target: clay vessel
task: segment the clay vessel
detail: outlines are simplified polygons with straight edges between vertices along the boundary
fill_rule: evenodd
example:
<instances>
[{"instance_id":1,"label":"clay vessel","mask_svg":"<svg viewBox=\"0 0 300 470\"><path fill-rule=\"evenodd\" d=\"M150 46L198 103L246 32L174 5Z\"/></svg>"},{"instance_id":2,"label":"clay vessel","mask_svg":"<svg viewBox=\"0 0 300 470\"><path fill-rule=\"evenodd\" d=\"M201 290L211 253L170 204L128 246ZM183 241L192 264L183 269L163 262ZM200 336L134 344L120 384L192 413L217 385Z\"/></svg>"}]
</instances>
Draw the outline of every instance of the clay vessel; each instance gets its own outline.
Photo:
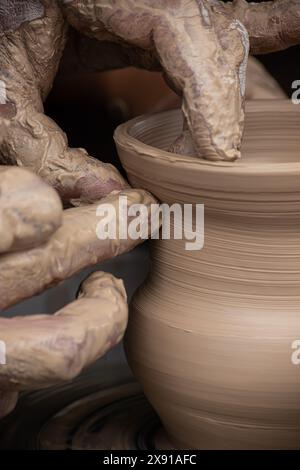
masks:
<instances>
[{"instance_id":1,"label":"clay vessel","mask_svg":"<svg viewBox=\"0 0 300 470\"><path fill-rule=\"evenodd\" d=\"M205 242L202 251L185 251L185 240L151 240L151 272L146 282L139 290L132 303L126 345L129 362L147 397L158 413L174 446L180 449L300 449L300 368L295 341L300 339L300 107L285 100L248 102L246 109L246 126L241 160L233 163L213 162L172 154L165 151L180 133L182 126L181 112L176 110L134 119L119 127L115 136L119 155L133 186L148 189L162 202L205 203Z\"/></svg>"}]
</instances>

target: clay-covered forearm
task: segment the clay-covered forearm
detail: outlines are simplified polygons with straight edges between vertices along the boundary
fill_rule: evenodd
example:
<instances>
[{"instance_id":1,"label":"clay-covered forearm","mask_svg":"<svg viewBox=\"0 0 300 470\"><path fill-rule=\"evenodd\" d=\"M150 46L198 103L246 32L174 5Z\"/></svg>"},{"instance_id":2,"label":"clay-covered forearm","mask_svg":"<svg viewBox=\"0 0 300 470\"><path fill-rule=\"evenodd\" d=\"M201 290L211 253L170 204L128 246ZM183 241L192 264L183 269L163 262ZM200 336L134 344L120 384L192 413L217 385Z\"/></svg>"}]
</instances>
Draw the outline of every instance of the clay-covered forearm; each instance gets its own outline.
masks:
<instances>
[{"instance_id":1,"label":"clay-covered forearm","mask_svg":"<svg viewBox=\"0 0 300 470\"><path fill-rule=\"evenodd\" d=\"M251 48L250 50L252 54L261 54L279 51L300 43L300 0L272 0L260 3L248 2L245 0L235 0L232 2L221 6L231 15L241 21L247 29L249 34ZM213 0L218 9L220 2L217 0Z\"/></svg>"},{"instance_id":2,"label":"clay-covered forearm","mask_svg":"<svg viewBox=\"0 0 300 470\"><path fill-rule=\"evenodd\" d=\"M8 412L14 406L16 397L8 392L44 387L52 385L58 382L73 379L86 366L93 362L121 340L127 324L127 303L126 294L122 281L107 273L95 272L83 283L80 289L78 299L60 310L54 315L38 315L5 319L0 319L1 339L6 345L6 366L0 368L0 416Z\"/></svg>"},{"instance_id":3,"label":"clay-covered forearm","mask_svg":"<svg viewBox=\"0 0 300 470\"><path fill-rule=\"evenodd\" d=\"M1 1L0 32L1 45L0 52L0 82L1 86L0 119L3 114L4 105L11 105L11 115L15 116L29 104L39 111L43 110L43 102L51 89L53 82L66 41L67 25L56 0L9 0L3 0L3 6Z\"/></svg>"},{"instance_id":4,"label":"clay-covered forearm","mask_svg":"<svg viewBox=\"0 0 300 470\"><path fill-rule=\"evenodd\" d=\"M25 1L21 4L14 0L5 0L1 18L0 78L1 91L0 114L1 131L0 152L1 163L13 165L18 164L29 168L37 173L41 171L47 157L48 149L55 151L56 136L58 141L56 147L65 148L64 137L59 131L43 114L43 102L50 90L57 70L61 54L64 47L66 35L66 26L61 12L56 2L44 1ZM14 13L18 16L14 21L10 21Z\"/></svg>"}]
</instances>

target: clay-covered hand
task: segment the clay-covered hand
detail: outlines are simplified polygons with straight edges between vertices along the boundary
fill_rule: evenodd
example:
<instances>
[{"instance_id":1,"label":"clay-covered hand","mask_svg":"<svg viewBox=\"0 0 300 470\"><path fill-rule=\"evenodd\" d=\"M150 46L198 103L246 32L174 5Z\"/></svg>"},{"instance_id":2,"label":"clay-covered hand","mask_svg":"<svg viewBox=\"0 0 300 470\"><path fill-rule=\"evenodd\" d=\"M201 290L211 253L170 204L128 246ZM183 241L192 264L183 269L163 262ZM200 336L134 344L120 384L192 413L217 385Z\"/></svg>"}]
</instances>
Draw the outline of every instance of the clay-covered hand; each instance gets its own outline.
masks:
<instances>
[{"instance_id":1,"label":"clay-covered hand","mask_svg":"<svg viewBox=\"0 0 300 470\"><path fill-rule=\"evenodd\" d=\"M37 173L58 190L64 200L76 202L98 199L113 190L124 188L126 184L114 168L90 157L83 149L70 149L65 135L54 122L43 114L43 102L51 88L66 41L68 23L95 44L95 54L87 50L86 64L91 59L96 68L110 67L108 58L97 57L96 43L110 42L116 44L116 51L121 50L120 57L121 65L131 64L152 69L162 68L169 83L183 95L183 110L199 156L216 160L232 160L239 157L244 118L243 103L249 32L251 52L261 53L284 48L299 42L299 33L300 0L275 0L257 5L241 0L226 4L218 0L114 0L1 0L0 11L0 122L1 130L0 155L2 162L27 166ZM119 60L112 58L112 66L117 66Z\"/></svg>"},{"instance_id":2,"label":"clay-covered hand","mask_svg":"<svg viewBox=\"0 0 300 470\"><path fill-rule=\"evenodd\" d=\"M69 22L77 31L97 41L113 41L124 46L122 59L128 58L132 64L152 69L161 66L169 84L183 95L183 112L185 116L187 128L192 135L197 155L204 158L214 160L234 160L239 157L244 123L244 101L247 61L249 48L253 54L275 51L300 42L300 0L276 0L263 3L259 5L241 0L225 3L219 0L129 0L62 0L64 14ZM92 43L86 43L87 63L89 58L96 64L95 55L91 53L90 47Z\"/></svg>"},{"instance_id":3,"label":"clay-covered hand","mask_svg":"<svg viewBox=\"0 0 300 470\"><path fill-rule=\"evenodd\" d=\"M90 156L81 148L69 148L66 136L53 120L44 115L43 102L51 89L65 45L67 32L67 25L57 0L1 0L0 11L0 163L27 167L39 175L58 191L63 201L72 202L76 205L82 201L87 202L99 199L113 191L127 187L126 183L116 169L111 164L105 164Z\"/></svg>"},{"instance_id":4,"label":"clay-covered hand","mask_svg":"<svg viewBox=\"0 0 300 470\"><path fill-rule=\"evenodd\" d=\"M248 35L244 26L230 15L214 9L214 2L207 0L141 0L137 3L133 0L104 1L94 0L62 1L67 20L76 30L97 40L115 41L127 45L128 55L134 65L140 65L148 68L161 67L169 84L183 96L182 108L196 146L198 155L210 159L233 160L239 157L239 150L242 134L243 112L243 101L245 90L245 80L248 52Z\"/></svg>"},{"instance_id":5,"label":"clay-covered hand","mask_svg":"<svg viewBox=\"0 0 300 470\"><path fill-rule=\"evenodd\" d=\"M57 192L36 175L22 168L1 166L0 171L0 310L43 291L85 268L129 250L143 240L129 238L119 239L116 229L116 239L99 239L95 231L100 220L96 213L99 202L63 211L61 202ZM10 412L15 405L19 391L40 388L73 378L85 367L101 356L122 338L127 322L127 307L126 294L122 281L104 272L94 272L81 285L77 300L64 307L53 315L27 315L31 312L24 312L24 316L9 318L0 317L0 339L6 346L6 365L0 365L0 417ZM126 189L106 197L99 205L109 203L115 207L117 224L127 223L127 213L119 210L119 195L127 196L128 208L135 204L144 204L148 212L143 215L141 222L147 230L150 206L155 200L145 191Z\"/></svg>"},{"instance_id":6,"label":"clay-covered hand","mask_svg":"<svg viewBox=\"0 0 300 470\"><path fill-rule=\"evenodd\" d=\"M162 67L168 82L183 95L183 112L186 118L188 130L192 133L197 155L212 160L233 160L239 157L243 131L244 115L243 105L244 99L249 40L252 53L259 53L286 47L300 40L299 28L300 0L277 0L259 5L240 0L225 4L220 0L141 0L137 3L133 0L62 0L64 14L71 25L84 35L99 41L115 41L123 46L123 61L125 53L132 64L150 68ZM90 59L95 63L95 55L91 54Z\"/></svg>"}]
</instances>

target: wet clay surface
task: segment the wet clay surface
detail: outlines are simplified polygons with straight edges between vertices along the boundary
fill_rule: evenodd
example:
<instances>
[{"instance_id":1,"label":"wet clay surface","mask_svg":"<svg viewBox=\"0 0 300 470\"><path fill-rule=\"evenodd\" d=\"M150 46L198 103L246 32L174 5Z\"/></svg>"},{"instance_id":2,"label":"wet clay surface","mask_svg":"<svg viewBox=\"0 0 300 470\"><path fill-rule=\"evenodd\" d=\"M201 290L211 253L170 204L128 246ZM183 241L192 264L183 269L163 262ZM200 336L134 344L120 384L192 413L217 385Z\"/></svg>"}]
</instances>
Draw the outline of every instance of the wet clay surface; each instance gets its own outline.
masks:
<instances>
[{"instance_id":1,"label":"wet clay surface","mask_svg":"<svg viewBox=\"0 0 300 470\"><path fill-rule=\"evenodd\" d=\"M220 164L200 161L190 157L171 154L157 147L167 148L180 131L182 124L179 113L142 117L123 126L115 133L119 154L133 185L149 187L161 201L176 202L205 203L205 243L202 251L185 251L185 240L152 241L152 274L136 295L132 303L126 341L127 352L131 366L146 395L158 413L173 443L177 448L224 449L299 449L300 435L300 371L292 362L292 343L300 335L300 244L299 240L300 220L299 172L300 168L299 109L287 101L250 102L246 108L246 128L241 161L237 164Z\"/></svg>"}]
</instances>

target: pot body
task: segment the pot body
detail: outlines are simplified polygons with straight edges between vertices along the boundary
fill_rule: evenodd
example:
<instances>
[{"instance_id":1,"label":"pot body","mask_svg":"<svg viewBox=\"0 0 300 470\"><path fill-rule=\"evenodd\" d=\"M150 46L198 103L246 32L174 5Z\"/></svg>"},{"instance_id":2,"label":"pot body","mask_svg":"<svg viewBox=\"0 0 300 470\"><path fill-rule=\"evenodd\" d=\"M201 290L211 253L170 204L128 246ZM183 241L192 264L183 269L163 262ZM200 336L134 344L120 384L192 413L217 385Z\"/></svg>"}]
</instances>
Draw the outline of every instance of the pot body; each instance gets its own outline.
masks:
<instances>
[{"instance_id":1,"label":"pot body","mask_svg":"<svg viewBox=\"0 0 300 470\"><path fill-rule=\"evenodd\" d=\"M205 214L205 244L201 251L186 251L184 240L160 240L151 242L152 267L150 276L135 296L132 304L126 342L127 353L131 367L144 389L146 395L158 413L176 448L222 449L300 449L300 367L292 363L293 343L300 335L300 219L282 221L280 217L267 220L244 216L237 217Z\"/></svg>"},{"instance_id":2,"label":"pot body","mask_svg":"<svg viewBox=\"0 0 300 470\"><path fill-rule=\"evenodd\" d=\"M126 340L126 349L130 364L146 395L158 413L174 445L178 448L221 449L300 449L300 367L299 363L300 325L300 108L287 101L260 101L247 103L245 134L240 163L209 162L196 158L168 153L166 149L180 133L183 121L178 110L139 118L121 126L115 134L119 155L133 186L148 189L161 201L167 203L203 203L205 207L204 248L199 251L186 251L186 240L151 240L151 272L146 282L137 292L132 303Z\"/></svg>"}]
</instances>

